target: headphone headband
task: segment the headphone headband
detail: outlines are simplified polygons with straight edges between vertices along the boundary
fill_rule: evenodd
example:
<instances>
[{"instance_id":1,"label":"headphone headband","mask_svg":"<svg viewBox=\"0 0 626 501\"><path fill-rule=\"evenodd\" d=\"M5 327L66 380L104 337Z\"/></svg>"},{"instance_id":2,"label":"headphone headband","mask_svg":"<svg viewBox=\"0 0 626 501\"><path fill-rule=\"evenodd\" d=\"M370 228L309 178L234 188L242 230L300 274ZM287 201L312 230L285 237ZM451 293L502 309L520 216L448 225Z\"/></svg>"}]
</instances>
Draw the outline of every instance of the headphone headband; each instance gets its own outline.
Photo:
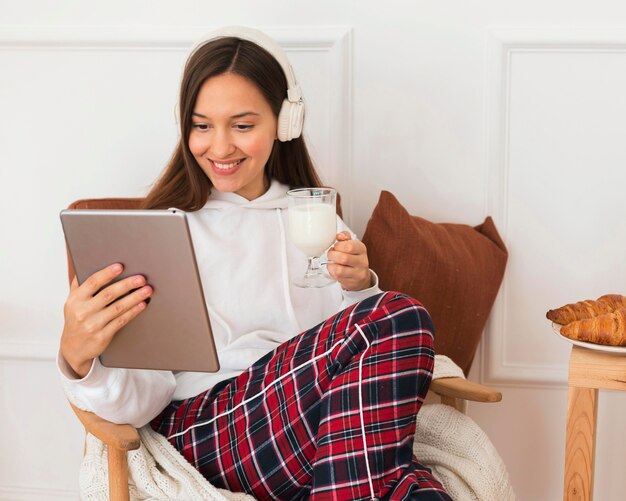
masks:
<instances>
[{"instance_id":1,"label":"headphone headband","mask_svg":"<svg viewBox=\"0 0 626 501\"><path fill-rule=\"evenodd\" d=\"M302 100L303 96L300 88L296 80L295 74L291 65L284 51L277 42L261 31L253 28L242 26L228 26L211 31L204 35L193 47L188 57L191 58L196 51L207 43L214 40L222 38L233 37L252 42L264 49L271 54L280 65L287 80L288 87L287 92L287 99L291 102L296 103Z\"/></svg>"}]
</instances>

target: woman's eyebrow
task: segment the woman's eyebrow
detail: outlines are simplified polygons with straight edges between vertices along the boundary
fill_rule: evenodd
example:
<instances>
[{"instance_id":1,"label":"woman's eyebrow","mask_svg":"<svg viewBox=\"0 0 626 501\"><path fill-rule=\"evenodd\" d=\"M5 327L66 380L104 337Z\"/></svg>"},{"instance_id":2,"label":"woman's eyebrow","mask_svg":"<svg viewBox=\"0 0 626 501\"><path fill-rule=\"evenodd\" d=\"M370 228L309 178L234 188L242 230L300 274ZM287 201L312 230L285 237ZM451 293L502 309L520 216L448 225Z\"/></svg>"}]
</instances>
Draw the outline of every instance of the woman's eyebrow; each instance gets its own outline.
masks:
<instances>
[{"instance_id":1,"label":"woman's eyebrow","mask_svg":"<svg viewBox=\"0 0 626 501\"><path fill-rule=\"evenodd\" d=\"M231 116L231 118L243 118L243 117L251 115L256 116L260 116L260 114L252 111L247 111L245 112L244 112Z\"/></svg>"},{"instance_id":2,"label":"woman's eyebrow","mask_svg":"<svg viewBox=\"0 0 626 501\"><path fill-rule=\"evenodd\" d=\"M251 115L256 116L260 116L260 114L256 112L250 111L244 111L246 112L239 113L231 116L230 118L233 119L243 118L243 117ZM208 119L208 117L199 113L195 112L192 112L192 116L200 117L201 118Z\"/></svg>"}]
</instances>

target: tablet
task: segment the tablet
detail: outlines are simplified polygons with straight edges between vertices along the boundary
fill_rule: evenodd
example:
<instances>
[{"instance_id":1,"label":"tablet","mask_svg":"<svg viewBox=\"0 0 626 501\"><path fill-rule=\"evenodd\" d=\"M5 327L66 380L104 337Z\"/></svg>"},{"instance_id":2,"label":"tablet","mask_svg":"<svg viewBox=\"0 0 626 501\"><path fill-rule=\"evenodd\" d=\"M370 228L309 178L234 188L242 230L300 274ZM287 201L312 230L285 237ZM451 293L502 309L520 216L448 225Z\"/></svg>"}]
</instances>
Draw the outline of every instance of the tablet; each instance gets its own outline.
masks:
<instances>
[{"instance_id":1,"label":"tablet","mask_svg":"<svg viewBox=\"0 0 626 501\"><path fill-rule=\"evenodd\" d=\"M86 210L68 209L61 211L60 216L70 256L80 285L97 271L117 262L124 264L124 271L115 281L137 274L145 276L148 284L154 288L147 308L120 330L100 357L101 364L108 367L208 372L220 370L206 304L185 212L178 209L158 210Z\"/></svg>"}]
</instances>

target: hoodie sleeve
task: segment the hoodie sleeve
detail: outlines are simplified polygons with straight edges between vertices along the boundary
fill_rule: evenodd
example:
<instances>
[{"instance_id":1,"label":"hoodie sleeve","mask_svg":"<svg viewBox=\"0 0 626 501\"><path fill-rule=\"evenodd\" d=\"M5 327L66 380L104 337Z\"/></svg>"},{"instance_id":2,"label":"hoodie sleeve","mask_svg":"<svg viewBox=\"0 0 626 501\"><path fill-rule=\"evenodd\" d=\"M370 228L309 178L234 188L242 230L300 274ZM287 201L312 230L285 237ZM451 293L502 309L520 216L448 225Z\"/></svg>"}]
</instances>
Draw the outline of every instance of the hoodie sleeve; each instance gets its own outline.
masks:
<instances>
[{"instance_id":1,"label":"hoodie sleeve","mask_svg":"<svg viewBox=\"0 0 626 501\"><path fill-rule=\"evenodd\" d=\"M57 367L60 373L66 390L88 410L94 412L100 417L117 424L130 424L137 428L141 427L148 423L155 417L170 403L176 384L173 373L169 371L141 370L135 369L108 368L101 365L98 358L95 359L88 374L82 379L76 379L74 372L58 350L57 359Z\"/></svg>"},{"instance_id":2,"label":"hoodie sleeve","mask_svg":"<svg viewBox=\"0 0 626 501\"><path fill-rule=\"evenodd\" d=\"M368 288L358 291L348 291L342 288L343 301L342 299L341 309L346 308L358 302L380 293L383 291L379 288L379 280L377 275L370 267L370 271L372 275L372 286ZM358 238L338 215L337 227L339 232L344 231L348 231L354 240Z\"/></svg>"}]
</instances>

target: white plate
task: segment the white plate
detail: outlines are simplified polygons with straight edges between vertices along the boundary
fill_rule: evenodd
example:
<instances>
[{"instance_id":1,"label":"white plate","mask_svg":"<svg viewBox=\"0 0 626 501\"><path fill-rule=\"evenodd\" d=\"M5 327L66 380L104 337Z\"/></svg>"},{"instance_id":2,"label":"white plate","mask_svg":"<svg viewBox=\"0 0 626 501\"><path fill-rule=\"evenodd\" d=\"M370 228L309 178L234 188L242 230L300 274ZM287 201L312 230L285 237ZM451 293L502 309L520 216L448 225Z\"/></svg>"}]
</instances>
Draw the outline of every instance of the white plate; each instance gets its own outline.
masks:
<instances>
[{"instance_id":1,"label":"white plate","mask_svg":"<svg viewBox=\"0 0 626 501\"><path fill-rule=\"evenodd\" d=\"M560 331L561 325L552 322L552 327L556 334L561 338L575 345L594 350L613 353L626 354L626 346L614 346L604 345L592 343L571 339L561 334Z\"/></svg>"}]
</instances>

